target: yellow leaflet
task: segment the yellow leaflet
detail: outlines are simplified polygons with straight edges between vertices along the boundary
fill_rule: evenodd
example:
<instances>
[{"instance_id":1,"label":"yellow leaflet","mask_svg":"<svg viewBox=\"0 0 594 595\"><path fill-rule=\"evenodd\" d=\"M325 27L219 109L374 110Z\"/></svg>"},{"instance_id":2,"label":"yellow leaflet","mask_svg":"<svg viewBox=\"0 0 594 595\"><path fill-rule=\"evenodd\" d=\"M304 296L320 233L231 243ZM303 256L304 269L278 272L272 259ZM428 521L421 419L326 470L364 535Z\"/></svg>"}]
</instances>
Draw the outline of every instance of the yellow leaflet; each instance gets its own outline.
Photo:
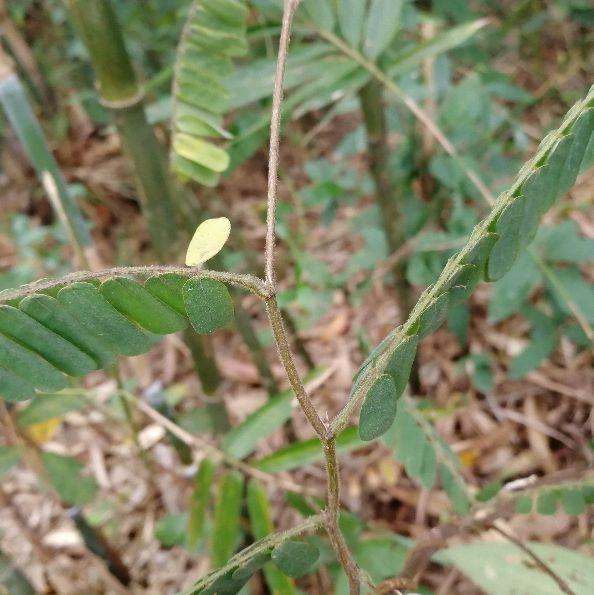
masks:
<instances>
[{"instance_id":1,"label":"yellow leaflet","mask_svg":"<svg viewBox=\"0 0 594 595\"><path fill-rule=\"evenodd\" d=\"M187 250L185 263L189 266L196 266L201 264L213 257L221 250L229 237L231 226L229 219L225 217L220 217L206 220L199 225L196 230Z\"/></svg>"},{"instance_id":2,"label":"yellow leaflet","mask_svg":"<svg viewBox=\"0 0 594 595\"><path fill-rule=\"evenodd\" d=\"M53 418L42 422L31 425L27 428L27 432L33 441L38 444L42 444L50 440L53 436L61 423L61 418Z\"/></svg>"}]
</instances>

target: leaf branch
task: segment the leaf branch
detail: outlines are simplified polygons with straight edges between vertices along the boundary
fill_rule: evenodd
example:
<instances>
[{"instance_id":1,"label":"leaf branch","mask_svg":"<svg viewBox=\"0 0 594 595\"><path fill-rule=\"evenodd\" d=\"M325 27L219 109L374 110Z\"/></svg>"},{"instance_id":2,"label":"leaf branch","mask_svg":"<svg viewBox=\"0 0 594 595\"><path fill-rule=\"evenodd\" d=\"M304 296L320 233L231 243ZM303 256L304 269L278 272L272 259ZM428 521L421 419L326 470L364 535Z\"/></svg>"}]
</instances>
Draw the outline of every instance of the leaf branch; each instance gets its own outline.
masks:
<instances>
[{"instance_id":1,"label":"leaf branch","mask_svg":"<svg viewBox=\"0 0 594 595\"><path fill-rule=\"evenodd\" d=\"M72 283L117 276L150 276L158 274L173 273L183 276L211 279L217 280L246 289L262 299L266 299L270 294L269 290L262 280L252 275L226 272L172 265L151 265L145 266L116 267L97 271L79 271L65 275L59 278L39 281L13 289L0 292L0 301L5 302L22 298L35 293Z\"/></svg>"}]
</instances>

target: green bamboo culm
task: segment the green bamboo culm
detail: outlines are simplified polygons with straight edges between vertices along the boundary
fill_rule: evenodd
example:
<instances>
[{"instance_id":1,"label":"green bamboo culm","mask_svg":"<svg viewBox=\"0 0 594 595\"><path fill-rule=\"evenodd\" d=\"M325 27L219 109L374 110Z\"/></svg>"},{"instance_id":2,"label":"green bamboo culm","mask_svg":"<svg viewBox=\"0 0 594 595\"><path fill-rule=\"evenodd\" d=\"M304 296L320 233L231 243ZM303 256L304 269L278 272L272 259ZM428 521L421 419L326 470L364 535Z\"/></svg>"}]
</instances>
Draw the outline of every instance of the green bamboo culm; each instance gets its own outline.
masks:
<instances>
[{"instance_id":1,"label":"green bamboo culm","mask_svg":"<svg viewBox=\"0 0 594 595\"><path fill-rule=\"evenodd\" d=\"M163 258L177 254L176 243L179 238L172 184L169 178L164 153L145 115L143 94L124 44L123 38L110 0L66 0L74 23L87 49L96 77L98 90L102 102L112 113L125 152L133 163L138 195L155 250Z\"/></svg>"}]
</instances>

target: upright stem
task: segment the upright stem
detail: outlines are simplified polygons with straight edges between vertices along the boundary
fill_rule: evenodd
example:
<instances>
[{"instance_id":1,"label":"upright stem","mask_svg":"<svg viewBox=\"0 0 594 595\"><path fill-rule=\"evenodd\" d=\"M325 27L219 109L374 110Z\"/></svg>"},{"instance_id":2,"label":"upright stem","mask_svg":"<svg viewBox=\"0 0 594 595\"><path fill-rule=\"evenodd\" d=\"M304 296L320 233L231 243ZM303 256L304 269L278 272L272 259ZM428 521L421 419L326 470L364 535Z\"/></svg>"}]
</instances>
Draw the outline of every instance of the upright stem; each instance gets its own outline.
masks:
<instances>
[{"instance_id":1,"label":"upright stem","mask_svg":"<svg viewBox=\"0 0 594 595\"><path fill-rule=\"evenodd\" d=\"M275 222L277 195L280 136L282 100L283 96L283 84L290 38L291 25L294 14L301 0L285 0L279 48L272 101L268 174L267 211L267 222L265 252L265 281L273 287L275 281L274 266Z\"/></svg>"},{"instance_id":2,"label":"upright stem","mask_svg":"<svg viewBox=\"0 0 594 595\"><path fill-rule=\"evenodd\" d=\"M324 515L325 526L335 552L348 577L350 595L360 595L360 572L346 544L338 524L340 509L339 467L336 456L336 437L322 421L299 375L287 337L281 313L276 298L274 266L275 220L276 211L281 115L284 76L292 19L300 0L285 0L282 25L277 62L272 106L267 200L267 222L265 256L265 281L269 294L264 299L268 316L280 358L291 386L305 415L319 437L324 449L327 472L328 507Z\"/></svg>"},{"instance_id":3,"label":"upright stem","mask_svg":"<svg viewBox=\"0 0 594 595\"><path fill-rule=\"evenodd\" d=\"M358 92L366 130L369 165L375 188L375 197L380 210L381 219L390 253L393 254L401 248L405 241L404 223L402 209L402 196L390 179L388 162L390 153L388 143L387 124L382 95L382 88L377 80L372 79ZM411 305L410 301L409 288L406 282L404 261L400 259L394 267L395 280L401 308L405 317Z\"/></svg>"},{"instance_id":4,"label":"upright stem","mask_svg":"<svg viewBox=\"0 0 594 595\"><path fill-rule=\"evenodd\" d=\"M144 97L125 47L124 41L110 0L67 0L74 21L87 48L96 75L98 90L102 103L111 111L125 151L133 163L138 195L154 246L159 255L164 257L175 253L175 241L179 236L175 215L174 198L164 155L152 128L147 121L144 109Z\"/></svg>"}]
</instances>

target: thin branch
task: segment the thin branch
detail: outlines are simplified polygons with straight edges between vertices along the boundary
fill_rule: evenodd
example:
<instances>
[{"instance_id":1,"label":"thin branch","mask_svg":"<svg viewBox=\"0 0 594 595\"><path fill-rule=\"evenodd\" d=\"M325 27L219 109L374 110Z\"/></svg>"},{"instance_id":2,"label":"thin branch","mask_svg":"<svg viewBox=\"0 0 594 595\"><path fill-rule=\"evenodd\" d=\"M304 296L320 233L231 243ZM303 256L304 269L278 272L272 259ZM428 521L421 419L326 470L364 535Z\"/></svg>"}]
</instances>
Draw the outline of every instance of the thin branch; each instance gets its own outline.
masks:
<instances>
[{"instance_id":1,"label":"thin branch","mask_svg":"<svg viewBox=\"0 0 594 595\"><path fill-rule=\"evenodd\" d=\"M270 134L270 140L268 172L267 211L267 222L265 252L265 280L270 287L274 287L275 282L274 267L275 226L276 214L280 137L283 91L283 84L290 38L291 25L294 14L301 0L285 0L283 17L273 92Z\"/></svg>"},{"instance_id":2,"label":"thin branch","mask_svg":"<svg viewBox=\"0 0 594 595\"><path fill-rule=\"evenodd\" d=\"M87 281L106 277L131 275L146 276L168 273L174 273L182 276L214 279L246 289L263 299L271 295L263 281L253 275L239 274L221 271L214 271L174 265L150 265L146 266L116 267L97 271L77 271L56 279L43 280L16 288L0 292L0 302L7 302L63 285L71 283Z\"/></svg>"},{"instance_id":3,"label":"thin branch","mask_svg":"<svg viewBox=\"0 0 594 595\"><path fill-rule=\"evenodd\" d=\"M350 595L358 595L360 591L361 572L348 547L339 526L340 504L339 466L336 456L336 447L335 440L331 439L323 444L326 461L326 468L328 480L328 505L326 511L326 529L331 543L348 578Z\"/></svg>"},{"instance_id":4,"label":"thin branch","mask_svg":"<svg viewBox=\"0 0 594 595\"><path fill-rule=\"evenodd\" d=\"M305 415L323 443L328 439L327 429L316 410L296 368L294 358L287 337L282 317L275 297L272 296L265 299L266 308L270 324L275 340L280 359L292 388Z\"/></svg>"}]
</instances>

